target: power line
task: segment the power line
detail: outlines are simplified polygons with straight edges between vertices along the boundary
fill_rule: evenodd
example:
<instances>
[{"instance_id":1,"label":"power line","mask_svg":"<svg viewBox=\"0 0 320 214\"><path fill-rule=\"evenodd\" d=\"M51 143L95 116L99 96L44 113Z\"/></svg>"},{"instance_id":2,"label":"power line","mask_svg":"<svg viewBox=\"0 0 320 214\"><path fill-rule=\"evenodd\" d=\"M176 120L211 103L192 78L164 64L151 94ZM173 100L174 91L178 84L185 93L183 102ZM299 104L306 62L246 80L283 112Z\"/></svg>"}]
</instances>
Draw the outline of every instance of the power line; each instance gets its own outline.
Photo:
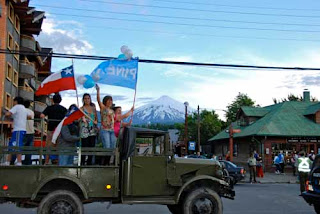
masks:
<instances>
[{"instance_id":1,"label":"power line","mask_svg":"<svg viewBox=\"0 0 320 214\"><path fill-rule=\"evenodd\" d=\"M66 7L61 6L43 5L35 5L38 6L48 8L52 8L69 10L76 11L84 11L88 12L88 11L92 12L105 13L128 15L138 16L145 17L153 17L162 18L179 19L190 20L211 21L223 22L238 23L253 24L274 25L278 25L285 26L283 25L294 26L315 27L320 27L320 25L318 24L303 24L293 23L273 22L265 22L247 21L243 21L226 19L222 19L204 18L193 17L179 16L172 16L160 15L144 14L140 14L128 12L118 12L107 10L102 10L90 9L86 8L86 9L82 8Z\"/></svg>"},{"instance_id":2,"label":"power line","mask_svg":"<svg viewBox=\"0 0 320 214\"><path fill-rule=\"evenodd\" d=\"M189 32L187 33L172 32L164 31L149 31L144 29L140 29L134 28L136 29L128 28L124 28L107 26L103 25L105 26L86 26L89 28L94 28L98 29L103 30L107 27L108 30L112 29L113 30L121 30L128 31L137 32L141 33L142 32L160 34L158 33L165 34L177 35L190 36L202 36L209 37L228 38L247 39L264 40L273 41L271 40L278 41L287 41L306 42L320 42L320 40L304 39L284 38L261 37L239 36L221 35L210 34L192 33Z\"/></svg>"},{"instance_id":3,"label":"power line","mask_svg":"<svg viewBox=\"0 0 320 214\"><path fill-rule=\"evenodd\" d=\"M122 5L141 7L155 8L166 9L178 10L189 11L203 12L218 13L238 14L246 15L250 15L269 16L288 17L305 18L320 18L320 16L306 15L302 15L282 14L278 14L262 13L246 12L230 11L218 10L198 9L187 8L177 7L160 6L141 4L125 3L115 2L96 0L81 0L79 1L92 2L107 4Z\"/></svg>"},{"instance_id":4,"label":"power line","mask_svg":"<svg viewBox=\"0 0 320 214\"><path fill-rule=\"evenodd\" d=\"M239 8L243 8L248 9L246 8L256 9L260 9L277 10L296 11L320 11L320 9L301 8L285 8L269 7L251 6L229 5L227 4L207 3L205 3L197 2L197 3L189 1L182 1L164 0L150 0L152 1L163 2L174 3L183 4L200 5L209 6L207 5L216 6L228 7Z\"/></svg>"},{"instance_id":5,"label":"power line","mask_svg":"<svg viewBox=\"0 0 320 214\"><path fill-rule=\"evenodd\" d=\"M137 59L142 63L163 64L173 65L192 66L215 67L220 67L243 68L260 69L279 70L300 70L320 71L320 68L316 68L296 67L292 67L270 66L261 66L249 65L229 64L209 63L187 62L170 61L164 60ZM92 55L78 55L74 54L54 53L50 53L50 54L42 52L22 51L12 51L4 49L0 49L0 54L15 54L31 56L47 56L59 58L81 59L96 60L105 60L118 59L115 57L98 56Z\"/></svg>"},{"instance_id":6,"label":"power line","mask_svg":"<svg viewBox=\"0 0 320 214\"><path fill-rule=\"evenodd\" d=\"M153 21L145 20L129 19L119 18L101 17L97 16L77 15L70 14L56 13L50 13L56 15L75 17L88 18L111 20L122 21L132 22L151 23L162 24L175 25L184 26L201 27L216 28L229 29L248 30L269 31L287 32L308 33L319 33L320 31L318 30L294 30L284 29L264 28L243 27L222 26L218 25L197 24L169 22L161 21Z\"/></svg>"}]
</instances>

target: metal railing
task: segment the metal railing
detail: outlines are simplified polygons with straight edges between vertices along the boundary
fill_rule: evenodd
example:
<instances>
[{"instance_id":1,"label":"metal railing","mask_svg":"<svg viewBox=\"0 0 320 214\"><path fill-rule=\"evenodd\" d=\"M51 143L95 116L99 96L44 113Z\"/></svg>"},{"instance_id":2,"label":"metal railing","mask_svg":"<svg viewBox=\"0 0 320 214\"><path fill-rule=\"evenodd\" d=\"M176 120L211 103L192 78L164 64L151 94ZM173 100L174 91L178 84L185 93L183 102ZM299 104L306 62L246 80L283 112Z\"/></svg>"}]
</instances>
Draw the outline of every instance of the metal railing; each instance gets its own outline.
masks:
<instances>
[{"instance_id":1,"label":"metal railing","mask_svg":"<svg viewBox=\"0 0 320 214\"><path fill-rule=\"evenodd\" d=\"M7 155L19 155L17 154L25 155L37 155L39 158L32 161L36 161L38 163L30 165L33 166L37 165L40 166L44 166L44 162L45 156L50 155L67 155L74 156L73 160L77 160L77 164L73 165L81 166L81 156L92 156L96 158L99 157L106 157L106 156L110 157L114 156L114 160L112 165L118 166L118 159L119 155L116 149L108 149L97 147L81 147L81 139L78 146L77 144L73 147L60 147L58 141L56 146L52 146L48 147L43 145L44 140L46 133L44 130L47 126L45 126L45 122L49 122L48 119L34 119L34 121L40 121L40 131L38 126L37 128L40 133L40 146L36 147L34 145L30 146L21 146L23 147L15 146L9 146L8 143L10 141L5 141L4 134L4 116L2 116L1 121L0 138L0 164L5 162ZM108 164L103 165L95 163L91 165L84 165L87 166L97 166L95 165L104 166ZM51 121L57 121L59 120L49 120ZM34 139L33 143L36 141ZM49 164L45 166L50 166Z\"/></svg>"}]
</instances>

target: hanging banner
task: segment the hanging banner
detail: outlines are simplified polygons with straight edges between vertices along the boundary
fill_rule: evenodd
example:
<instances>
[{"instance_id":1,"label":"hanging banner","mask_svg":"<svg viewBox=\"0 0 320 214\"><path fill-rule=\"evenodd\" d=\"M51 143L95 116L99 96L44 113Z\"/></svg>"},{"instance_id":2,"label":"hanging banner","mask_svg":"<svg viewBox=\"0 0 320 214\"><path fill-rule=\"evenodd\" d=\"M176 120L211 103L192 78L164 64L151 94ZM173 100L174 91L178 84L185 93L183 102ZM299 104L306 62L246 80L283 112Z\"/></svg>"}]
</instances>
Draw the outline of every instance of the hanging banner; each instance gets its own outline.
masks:
<instances>
[{"instance_id":1,"label":"hanging banner","mask_svg":"<svg viewBox=\"0 0 320 214\"><path fill-rule=\"evenodd\" d=\"M138 59L134 59L130 60L110 60L103 62L97 66L91 74L92 79L97 83L98 83L117 86L135 89L138 75Z\"/></svg>"}]
</instances>

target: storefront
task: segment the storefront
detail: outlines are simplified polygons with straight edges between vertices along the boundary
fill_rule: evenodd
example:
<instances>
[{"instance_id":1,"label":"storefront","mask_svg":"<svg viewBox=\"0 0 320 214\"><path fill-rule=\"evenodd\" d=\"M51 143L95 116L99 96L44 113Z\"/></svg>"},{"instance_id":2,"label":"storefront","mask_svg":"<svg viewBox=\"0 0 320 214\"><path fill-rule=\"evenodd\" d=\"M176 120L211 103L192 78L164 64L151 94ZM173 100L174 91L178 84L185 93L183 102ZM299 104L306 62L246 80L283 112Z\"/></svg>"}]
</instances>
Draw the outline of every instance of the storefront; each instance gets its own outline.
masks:
<instances>
[{"instance_id":1,"label":"storefront","mask_svg":"<svg viewBox=\"0 0 320 214\"><path fill-rule=\"evenodd\" d=\"M233 134L233 144L238 146L234 148L235 153L234 162L240 165L246 165L246 161L250 153L256 150L262 157L266 172L273 170L273 162L274 156L282 152L286 158L286 163L290 164L290 159L295 152L303 151L309 153L313 150L315 154L320 154L320 102L311 102L306 100L304 101L293 101L280 103L262 108L263 107L241 107L237 115L237 121L232 124L233 128L241 130L240 133ZM226 131L228 127L209 140L211 144L213 153L218 156L224 156L225 150L229 148L229 135Z\"/></svg>"}]
</instances>

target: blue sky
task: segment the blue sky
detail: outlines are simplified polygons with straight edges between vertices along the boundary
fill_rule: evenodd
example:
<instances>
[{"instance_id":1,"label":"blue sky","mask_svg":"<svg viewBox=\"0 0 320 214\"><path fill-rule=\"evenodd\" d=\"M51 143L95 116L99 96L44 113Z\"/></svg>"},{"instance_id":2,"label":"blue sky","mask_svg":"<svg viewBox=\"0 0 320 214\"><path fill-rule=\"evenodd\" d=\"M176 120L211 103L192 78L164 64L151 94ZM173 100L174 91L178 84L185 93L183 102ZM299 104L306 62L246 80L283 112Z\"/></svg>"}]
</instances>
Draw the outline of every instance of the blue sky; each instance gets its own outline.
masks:
<instances>
[{"instance_id":1,"label":"blue sky","mask_svg":"<svg viewBox=\"0 0 320 214\"><path fill-rule=\"evenodd\" d=\"M61 0L49 1L32 0L29 6L34 6L38 9L46 11L47 17L43 25L43 31L38 38L43 46L53 47L55 52L64 53L87 54L110 56L119 56L121 45L128 45L133 51L134 55L142 59L154 59L201 62L258 65L283 66L320 67L320 1L283 0L255 1L251 0L239 1L227 0L223 1L157 0L93 0L89 1L73 0L65 1ZM303 89L307 88L311 91L311 95L320 99L319 80L319 72L311 71L291 71L247 70L178 66L140 63L137 96L137 106L142 105L146 102L164 95L168 95L181 102L188 101L193 108L200 104L200 108L216 109L218 114L223 115L220 110L225 108L234 98L240 92L246 93L259 104L263 106L272 104L272 98L282 98L291 93L301 96ZM127 109L132 105L133 90L109 86L102 86L103 93L113 94L115 102ZM95 61L74 60L76 74L89 74L101 62ZM52 71L56 71L71 64L70 60L54 59ZM68 105L74 102L73 91L64 94L64 104ZM85 92L94 93L94 89L84 89L79 86L80 94ZM279 24L258 24L246 22L277 23ZM172 17L187 17L188 19L167 18ZM81 16L102 17L103 19L85 17ZM234 28L255 28L259 30ZM116 19L124 19L128 21L121 21Z\"/></svg>"}]
</instances>

